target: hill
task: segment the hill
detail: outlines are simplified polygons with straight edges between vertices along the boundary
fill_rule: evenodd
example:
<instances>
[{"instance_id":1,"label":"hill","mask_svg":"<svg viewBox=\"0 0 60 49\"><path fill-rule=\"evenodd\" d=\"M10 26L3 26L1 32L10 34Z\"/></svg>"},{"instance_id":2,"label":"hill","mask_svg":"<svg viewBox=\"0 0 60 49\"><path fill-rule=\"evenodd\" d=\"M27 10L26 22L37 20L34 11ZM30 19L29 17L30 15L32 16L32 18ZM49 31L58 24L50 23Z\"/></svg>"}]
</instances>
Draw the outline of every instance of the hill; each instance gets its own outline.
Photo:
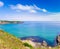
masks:
<instances>
[{"instance_id":1,"label":"hill","mask_svg":"<svg viewBox=\"0 0 60 49\"><path fill-rule=\"evenodd\" d=\"M16 38L15 36L8 34L8 33L1 30L0 31L0 49L26 49L21 40Z\"/></svg>"}]
</instances>

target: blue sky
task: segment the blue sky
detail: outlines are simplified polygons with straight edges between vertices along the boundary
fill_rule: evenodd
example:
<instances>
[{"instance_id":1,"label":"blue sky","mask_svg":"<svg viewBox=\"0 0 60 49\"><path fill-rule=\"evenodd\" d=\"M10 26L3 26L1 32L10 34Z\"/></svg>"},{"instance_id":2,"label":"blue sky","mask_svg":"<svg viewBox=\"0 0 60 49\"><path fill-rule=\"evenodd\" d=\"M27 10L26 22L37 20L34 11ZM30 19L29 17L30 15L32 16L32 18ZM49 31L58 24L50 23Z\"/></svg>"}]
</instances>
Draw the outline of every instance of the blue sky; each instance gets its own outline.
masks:
<instances>
[{"instance_id":1,"label":"blue sky","mask_svg":"<svg viewBox=\"0 0 60 49\"><path fill-rule=\"evenodd\" d=\"M0 20L17 20L22 21L20 20L25 21L60 21L60 0L0 0Z\"/></svg>"}]
</instances>

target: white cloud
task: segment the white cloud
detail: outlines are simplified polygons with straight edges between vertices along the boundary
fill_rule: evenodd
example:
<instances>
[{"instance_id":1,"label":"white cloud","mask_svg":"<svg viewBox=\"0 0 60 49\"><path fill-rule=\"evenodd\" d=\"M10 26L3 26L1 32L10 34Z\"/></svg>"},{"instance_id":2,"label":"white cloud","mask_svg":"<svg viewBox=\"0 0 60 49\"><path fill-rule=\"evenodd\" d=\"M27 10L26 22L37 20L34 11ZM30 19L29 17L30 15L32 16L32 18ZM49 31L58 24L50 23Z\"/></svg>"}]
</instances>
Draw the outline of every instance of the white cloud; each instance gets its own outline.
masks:
<instances>
[{"instance_id":1,"label":"white cloud","mask_svg":"<svg viewBox=\"0 0 60 49\"><path fill-rule=\"evenodd\" d=\"M28 11L29 12L36 13L38 11L47 12L47 10L45 9L40 8L35 5L31 6L33 5L26 5L19 4L15 5L10 5L10 8L16 10Z\"/></svg>"},{"instance_id":2,"label":"white cloud","mask_svg":"<svg viewBox=\"0 0 60 49\"><path fill-rule=\"evenodd\" d=\"M1 8L4 4L1 0L0 2L0 6Z\"/></svg>"},{"instance_id":3,"label":"white cloud","mask_svg":"<svg viewBox=\"0 0 60 49\"><path fill-rule=\"evenodd\" d=\"M33 15L27 16L28 15L20 17L18 20L27 21L60 21L60 13L55 13L57 14L53 14L49 15L51 14L47 15L42 15L44 16L38 15L40 16L36 15L37 16Z\"/></svg>"},{"instance_id":4,"label":"white cloud","mask_svg":"<svg viewBox=\"0 0 60 49\"><path fill-rule=\"evenodd\" d=\"M30 13L31 14L26 13L28 14L23 13L25 14L21 14L17 15L15 13L12 17L12 15L9 16L9 15L1 19L10 20L24 21L60 21L60 13L51 14L45 15L35 15L34 13L34 15Z\"/></svg>"},{"instance_id":5,"label":"white cloud","mask_svg":"<svg viewBox=\"0 0 60 49\"><path fill-rule=\"evenodd\" d=\"M33 13L37 13L37 11L35 10L30 10L29 12Z\"/></svg>"},{"instance_id":6,"label":"white cloud","mask_svg":"<svg viewBox=\"0 0 60 49\"><path fill-rule=\"evenodd\" d=\"M42 9L43 12L47 12L47 10L46 9Z\"/></svg>"}]
</instances>

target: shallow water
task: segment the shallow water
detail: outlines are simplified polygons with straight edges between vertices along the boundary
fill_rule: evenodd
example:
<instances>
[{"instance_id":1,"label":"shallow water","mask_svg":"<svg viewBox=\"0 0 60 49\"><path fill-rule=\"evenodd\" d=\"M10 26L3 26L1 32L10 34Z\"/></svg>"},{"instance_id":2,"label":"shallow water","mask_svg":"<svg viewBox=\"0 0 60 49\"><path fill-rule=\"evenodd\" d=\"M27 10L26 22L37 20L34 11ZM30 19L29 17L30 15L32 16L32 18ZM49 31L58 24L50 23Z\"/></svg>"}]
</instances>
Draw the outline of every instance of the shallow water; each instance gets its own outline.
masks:
<instances>
[{"instance_id":1,"label":"shallow water","mask_svg":"<svg viewBox=\"0 0 60 49\"><path fill-rule=\"evenodd\" d=\"M52 42L53 42L58 34L60 34L59 31L60 33L60 22L43 22L29 21L25 21L24 23L14 24L8 24L0 25L0 29L4 30L5 31L10 33L11 34L15 35L16 37L20 37L33 36L37 36L42 37Z\"/></svg>"}]
</instances>

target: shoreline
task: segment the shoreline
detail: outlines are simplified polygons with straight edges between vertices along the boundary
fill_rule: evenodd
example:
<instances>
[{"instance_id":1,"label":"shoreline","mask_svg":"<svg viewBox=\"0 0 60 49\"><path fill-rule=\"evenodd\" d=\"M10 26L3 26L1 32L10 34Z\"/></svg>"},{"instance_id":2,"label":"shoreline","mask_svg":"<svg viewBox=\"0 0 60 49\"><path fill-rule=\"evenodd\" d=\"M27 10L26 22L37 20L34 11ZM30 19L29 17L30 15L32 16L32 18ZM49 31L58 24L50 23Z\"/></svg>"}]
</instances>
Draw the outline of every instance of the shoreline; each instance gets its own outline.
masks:
<instances>
[{"instance_id":1,"label":"shoreline","mask_svg":"<svg viewBox=\"0 0 60 49\"><path fill-rule=\"evenodd\" d=\"M27 36L29 37L25 37L19 38L24 41L27 40L31 41L35 43L43 43L43 41L47 41L45 42L49 45L47 46L55 47L56 46L56 42L54 40L54 43L48 40L41 37L35 36Z\"/></svg>"},{"instance_id":2,"label":"shoreline","mask_svg":"<svg viewBox=\"0 0 60 49\"><path fill-rule=\"evenodd\" d=\"M0 21L0 24L14 24L23 23L25 22L19 21Z\"/></svg>"}]
</instances>

